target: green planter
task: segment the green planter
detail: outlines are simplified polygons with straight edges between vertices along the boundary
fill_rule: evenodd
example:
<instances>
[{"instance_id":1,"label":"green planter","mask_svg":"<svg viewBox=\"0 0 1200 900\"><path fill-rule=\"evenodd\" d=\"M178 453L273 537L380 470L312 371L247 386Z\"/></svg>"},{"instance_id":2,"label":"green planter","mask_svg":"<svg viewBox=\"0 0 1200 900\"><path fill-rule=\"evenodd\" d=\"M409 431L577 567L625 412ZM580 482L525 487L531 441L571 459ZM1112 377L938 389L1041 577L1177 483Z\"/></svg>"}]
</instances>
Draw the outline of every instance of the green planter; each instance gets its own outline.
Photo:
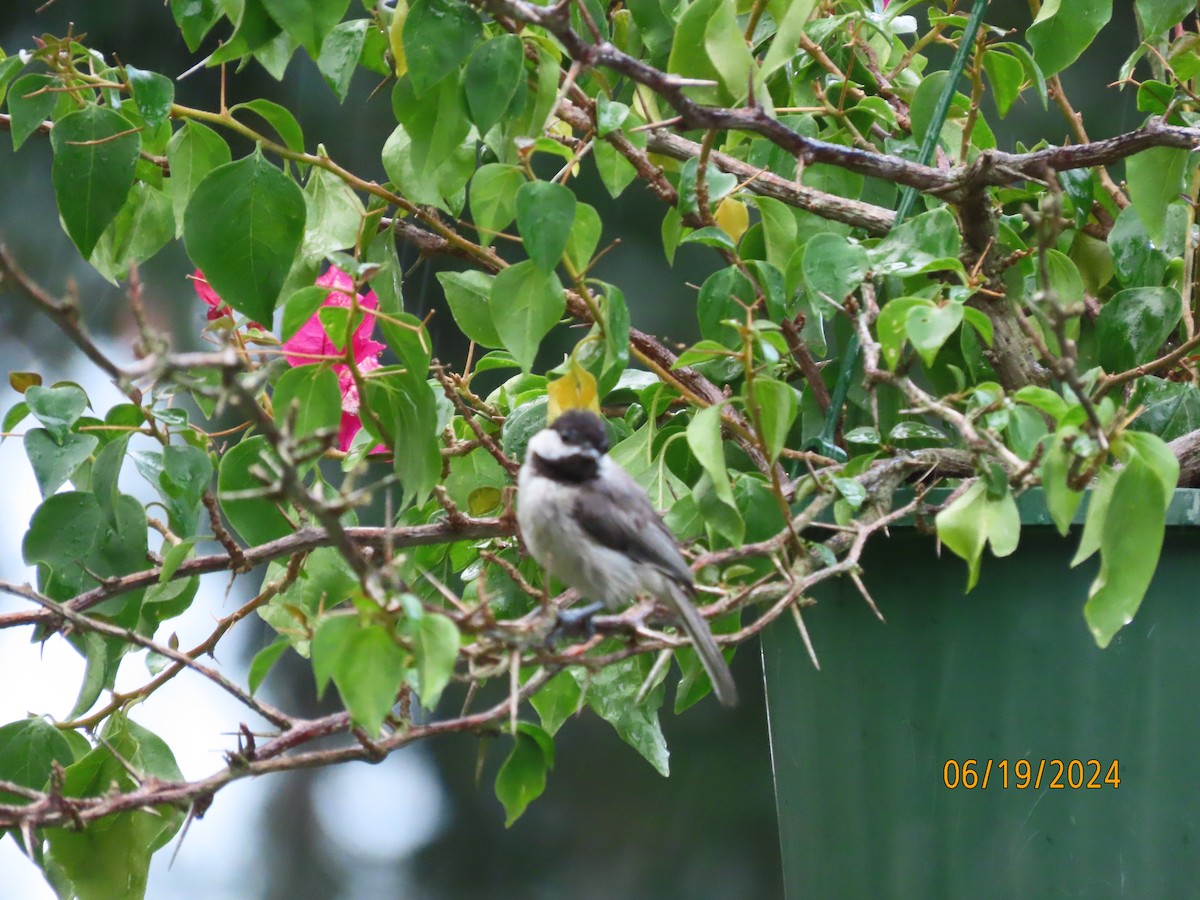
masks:
<instances>
[{"instance_id":1,"label":"green planter","mask_svg":"<svg viewBox=\"0 0 1200 900\"><path fill-rule=\"evenodd\" d=\"M1022 497L1022 520L1025 526L1017 553L1003 560L985 555L979 587L965 597L966 565L947 552L938 560L933 538L902 527L871 544L863 563L866 584L888 622L880 623L848 580L832 585L804 616L822 668L816 672L789 617L780 618L762 638L785 881L788 897L1194 897L1200 877L1200 527L1200 490L1178 490L1168 513L1166 539L1156 576L1136 619L1104 650L1097 649L1082 618L1082 605L1097 568L1096 559L1070 570L1079 528L1064 540L1053 530L1039 494ZM1116 760L1119 786L1104 782ZM1029 783L1022 789L1024 763L1029 760Z\"/></svg>"}]
</instances>

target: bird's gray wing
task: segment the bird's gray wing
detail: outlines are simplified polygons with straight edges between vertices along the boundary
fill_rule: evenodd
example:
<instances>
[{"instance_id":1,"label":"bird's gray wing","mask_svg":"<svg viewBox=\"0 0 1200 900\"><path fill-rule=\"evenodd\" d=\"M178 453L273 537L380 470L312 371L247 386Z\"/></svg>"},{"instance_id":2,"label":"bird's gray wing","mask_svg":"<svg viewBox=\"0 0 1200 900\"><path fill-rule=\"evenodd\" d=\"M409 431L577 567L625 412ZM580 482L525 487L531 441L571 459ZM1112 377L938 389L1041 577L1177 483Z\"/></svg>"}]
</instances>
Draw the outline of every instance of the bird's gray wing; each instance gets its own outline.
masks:
<instances>
[{"instance_id":1,"label":"bird's gray wing","mask_svg":"<svg viewBox=\"0 0 1200 900\"><path fill-rule=\"evenodd\" d=\"M600 544L628 556L636 561L651 565L689 589L693 583L691 573L679 549L675 538L651 504L643 489L622 469L614 463L606 467L605 477L589 482L590 491L580 493L574 504L574 516L582 528Z\"/></svg>"}]
</instances>

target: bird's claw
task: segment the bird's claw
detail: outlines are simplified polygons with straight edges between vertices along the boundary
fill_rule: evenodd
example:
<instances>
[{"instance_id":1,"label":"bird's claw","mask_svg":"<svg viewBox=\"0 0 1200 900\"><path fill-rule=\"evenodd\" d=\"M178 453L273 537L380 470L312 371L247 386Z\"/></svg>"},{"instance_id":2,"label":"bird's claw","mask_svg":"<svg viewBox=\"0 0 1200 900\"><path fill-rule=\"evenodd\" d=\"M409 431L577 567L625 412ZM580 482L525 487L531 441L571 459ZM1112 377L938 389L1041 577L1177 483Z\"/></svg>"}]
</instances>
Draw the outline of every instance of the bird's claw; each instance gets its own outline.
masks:
<instances>
[{"instance_id":1,"label":"bird's claw","mask_svg":"<svg viewBox=\"0 0 1200 900\"><path fill-rule=\"evenodd\" d=\"M594 602L578 608L566 610L559 610L556 614L556 621L547 638L548 644L559 638L582 634L589 638L595 635L594 615L605 607L601 602Z\"/></svg>"}]
</instances>

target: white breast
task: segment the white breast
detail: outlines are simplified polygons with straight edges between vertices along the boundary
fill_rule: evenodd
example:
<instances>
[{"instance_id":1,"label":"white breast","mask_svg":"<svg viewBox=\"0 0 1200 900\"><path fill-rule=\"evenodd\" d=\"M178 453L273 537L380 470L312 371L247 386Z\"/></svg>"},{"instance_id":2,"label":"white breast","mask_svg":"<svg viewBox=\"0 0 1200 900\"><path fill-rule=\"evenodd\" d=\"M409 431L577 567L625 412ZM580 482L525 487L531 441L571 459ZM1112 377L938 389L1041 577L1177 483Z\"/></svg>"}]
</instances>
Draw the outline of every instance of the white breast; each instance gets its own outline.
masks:
<instances>
[{"instance_id":1,"label":"white breast","mask_svg":"<svg viewBox=\"0 0 1200 900\"><path fill-rule=\"evenodd\" d=\"M517 516L525 543L532 556L551 574L564 584L575 589L587 599L601 601L611 608L617 608L631 601L642 585L639 569L624 555L598 544L580 526L571 512L581 487L571 484L565 484L533 474L528 463L520 471Z\"/></svg>"}]
</instances>

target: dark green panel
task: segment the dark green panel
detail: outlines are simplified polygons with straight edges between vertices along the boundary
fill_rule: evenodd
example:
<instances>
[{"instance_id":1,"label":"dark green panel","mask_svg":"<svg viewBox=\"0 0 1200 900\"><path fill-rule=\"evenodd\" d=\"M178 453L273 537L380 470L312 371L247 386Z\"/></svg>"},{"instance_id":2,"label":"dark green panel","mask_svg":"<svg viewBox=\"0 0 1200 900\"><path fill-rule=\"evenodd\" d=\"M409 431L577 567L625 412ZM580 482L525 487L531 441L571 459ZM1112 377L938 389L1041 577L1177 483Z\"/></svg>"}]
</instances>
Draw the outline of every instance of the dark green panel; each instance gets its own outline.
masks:
<instances>
[{"instance_id":1,"label":"dark green panel","mask_svg":"<svg viewBox=\"0 0 1200 900\"><path fill-rule=\"evenodd\" d=\"M804 616L822 666L815 672L789 616L782 618L763 635L763 648L785 879L789 897L884 897L1191 896L1200 880L1200 574L1200 528L1170 527L1158 573L1136 619L1103 651L1094 646L1081 612L1098 561L1069 569L1078 533L1064 540L1050 527L1025 527L1017 553L1002 561L985 554L980 585L965 597L966 565L947 553L938 561L933 539L902 528L871 546L863 565L866 583L888 622L880 624L849 582L834 584ZM1016 789L1012 762L1030 759L1035 776L1040 759L1101 760L1103 777L1114 758L1119 764L1120 788L1049 789L1053 768L1048 762L1041 789ZM987 790L944 787L945 762L977 758L981 777L987 760L1009 760L1009 789L1003 789L994 763ZM1195 523L1200 491L1179 491L1168 523ZM1025 522L1039 522L1037 511L1022 504Z\"/></svg>"}]
</instances>

